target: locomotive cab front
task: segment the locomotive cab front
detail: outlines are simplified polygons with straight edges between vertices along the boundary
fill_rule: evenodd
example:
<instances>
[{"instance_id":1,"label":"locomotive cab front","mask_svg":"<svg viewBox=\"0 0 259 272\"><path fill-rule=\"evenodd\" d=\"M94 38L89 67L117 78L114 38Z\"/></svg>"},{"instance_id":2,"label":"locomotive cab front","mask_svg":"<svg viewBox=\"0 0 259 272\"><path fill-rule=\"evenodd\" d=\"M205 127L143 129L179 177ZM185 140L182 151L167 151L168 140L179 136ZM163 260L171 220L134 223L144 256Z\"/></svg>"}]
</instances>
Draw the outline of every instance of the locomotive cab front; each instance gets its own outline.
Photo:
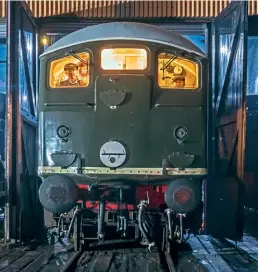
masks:
<instances>
[{"instance_id":1,"label":"locomotive cab front","mask_svg":"<svg viewBox=\"0 0 259 272\"><path fill-rule=\"evenodd\" d=\"M39 174L43 180L39 193L40 200L45 209L61 218L72 209L76 207L70 225L74 224L76 218L78 223L83 229L85 241L95 238L101 241L118 237L140 239L149 246L159 239L159 233L169 240L183 241L183 219L186 224L185 228L199 229L201 225L201 200L202 182L206 176L206 58L196 46L183 37L149 25L134 23L109 23L90 27L71 33L48 48L40 58L40 125ZM70 235L71 227L66 234Z\"/></svg>"}]
</instances>

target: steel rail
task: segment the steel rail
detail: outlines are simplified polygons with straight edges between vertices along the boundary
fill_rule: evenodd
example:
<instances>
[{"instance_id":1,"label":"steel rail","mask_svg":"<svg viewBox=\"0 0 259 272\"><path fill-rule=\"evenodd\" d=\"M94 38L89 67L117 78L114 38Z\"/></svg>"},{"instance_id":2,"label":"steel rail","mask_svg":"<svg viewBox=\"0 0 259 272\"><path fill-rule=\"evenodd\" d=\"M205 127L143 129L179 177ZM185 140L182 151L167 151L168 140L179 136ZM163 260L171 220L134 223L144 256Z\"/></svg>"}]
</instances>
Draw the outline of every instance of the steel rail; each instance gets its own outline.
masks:
<instances>
[{"instance_id":1,"label":"steel rail","mask_svg":"<svg viewBox=\"0 0 259 272\"><path fill-rule=\"evenodd\" d=\"M168 268L170 272L178 272L178 270L174 264L174 263L172 259L171 254L169 252L165 251L164 253L166 260Z\"/></svg>"}]
</instances>

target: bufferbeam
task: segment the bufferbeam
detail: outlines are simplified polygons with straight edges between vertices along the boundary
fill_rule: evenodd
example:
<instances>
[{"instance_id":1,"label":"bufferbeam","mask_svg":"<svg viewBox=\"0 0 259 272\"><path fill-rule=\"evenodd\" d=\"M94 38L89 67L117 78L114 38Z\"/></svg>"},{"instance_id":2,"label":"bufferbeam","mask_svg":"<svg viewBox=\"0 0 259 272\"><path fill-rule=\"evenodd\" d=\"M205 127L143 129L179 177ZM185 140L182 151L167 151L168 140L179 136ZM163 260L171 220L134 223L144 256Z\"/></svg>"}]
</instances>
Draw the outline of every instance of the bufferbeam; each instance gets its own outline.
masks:
<instances>
[{"instance_id":1,"label":"bufferbeam","mask_svg":"<svg viewBox=\"0 0 259 272\"><path fill-rule=\"evenodd\" d=\"M112 169L104 167L82 167L84 168L70 167L66 168L56 167L42 166L38 168L38 175L47 174L83 174L87 175L92 174L105 175L109 174L110 175L140 175L157 176L161 176L165 175L170 176L184 176L195 175L200 176L207 175L207 168L188 168L184 169L174 168L164 168L166 169L160 168L122 168Z\"/></svg>"}]
</instances>

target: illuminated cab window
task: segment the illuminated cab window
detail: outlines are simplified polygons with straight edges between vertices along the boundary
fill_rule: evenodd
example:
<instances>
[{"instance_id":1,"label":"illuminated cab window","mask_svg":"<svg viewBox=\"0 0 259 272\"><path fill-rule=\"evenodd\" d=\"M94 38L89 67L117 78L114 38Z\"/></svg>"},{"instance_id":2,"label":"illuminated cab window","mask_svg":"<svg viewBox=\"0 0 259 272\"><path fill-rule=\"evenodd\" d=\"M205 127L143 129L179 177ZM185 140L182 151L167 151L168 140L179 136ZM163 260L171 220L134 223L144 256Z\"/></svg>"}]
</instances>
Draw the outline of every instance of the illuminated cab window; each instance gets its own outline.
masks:
<instances>
[{"instance_id":1,"label":"illuminated cab window","mask_svg":"<svg viewBox=\"0 0 259 272\"><path fill-rule=\"evenodd\" d=\"M161 53L158 57L158 84L160 88L171 89L181 89L196 90L199 85L198 63L190 60L183 57L179 57L175 55L166 53Z\"/></svg>"},{"instance_id":2,"label":"illuminated cab window","mask_svg":"<svg viewBox=\"0 0 259 272\"><path fill-rule=\"evenodd\" d=\"M49 84L51 88L76 88L87 87L89 84L89 53L77 53L76 56L68 56L60 58L51 62L50 65L49 80ZM79 57L82 61L79 60L75 57Z\"/></svg>"},{"instance_id":3,"label":"illuminated cab window","mask_svg":"<svg viewBox=\"0 0 259 272\"><path fill-rule=\"evenodd\" d=\"M101 52L101 65L102 69L107 70L142 70L146 69L147 65L147 52L145 49L135 48L111 48L107 49L103 49Z\"/></svg>"}]
</instances>

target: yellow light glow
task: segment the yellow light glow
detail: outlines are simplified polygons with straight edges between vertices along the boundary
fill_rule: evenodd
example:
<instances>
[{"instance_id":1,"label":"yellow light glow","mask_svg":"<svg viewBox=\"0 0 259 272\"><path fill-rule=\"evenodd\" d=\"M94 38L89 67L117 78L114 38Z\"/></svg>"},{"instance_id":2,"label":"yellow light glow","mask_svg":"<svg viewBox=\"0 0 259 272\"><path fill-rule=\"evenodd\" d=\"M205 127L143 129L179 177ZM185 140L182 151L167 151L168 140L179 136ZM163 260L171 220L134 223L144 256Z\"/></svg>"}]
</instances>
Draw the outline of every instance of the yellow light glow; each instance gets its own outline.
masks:
<instances>
[{"instance_id":1,"label":"yellow light glow","mask_svg":"<svg viewBox=\"0 0 259 272\"><path fill-rule=\"evenodd\" d=\"M48 39L45 37L43 37L42 40L42 44L44 45L48 45Z\"/></svg>"},{"instance_id":2,"label":"yellow light glow","mask_svg":"<svg viewBox=\"0 0 259 272\"><path fill-rule=\"evenodd\" d=\"M104 70L144 70L147 66L147 53L145 49L133 48L116 48L112 49L103 49L101 53L101 65Z\"/></svg>"},{"instance_id":3,"label":"yellow light glow","mask_svg":"<svg viewBox=\"0 0 259 272\"><path fill-rule=\"evenodd\" d=\"M72 88L87 87L89 84L89 71L86 65L78 60L72 56L65 57L54 60L50 63L49 80L49 84L51 88ZM89 53L85 52L76 54L87 62L89 61ZM71 68L64 68L68 65ZM75 66L72 69L71 66Z\"/></svg>"},{"instance_id":4,"label":"yellow light glow","mask_svg":"<svg viewBox=\"0 0 259 272\"><path fill-rule=\"evenodd\" d=\"M173 54L161 53L158 57L158 84L160 88L171 89L183 89L196 90L199 85L199 66L197 62L186 58L173 56Z\"/></svg>"}]
</instances>

